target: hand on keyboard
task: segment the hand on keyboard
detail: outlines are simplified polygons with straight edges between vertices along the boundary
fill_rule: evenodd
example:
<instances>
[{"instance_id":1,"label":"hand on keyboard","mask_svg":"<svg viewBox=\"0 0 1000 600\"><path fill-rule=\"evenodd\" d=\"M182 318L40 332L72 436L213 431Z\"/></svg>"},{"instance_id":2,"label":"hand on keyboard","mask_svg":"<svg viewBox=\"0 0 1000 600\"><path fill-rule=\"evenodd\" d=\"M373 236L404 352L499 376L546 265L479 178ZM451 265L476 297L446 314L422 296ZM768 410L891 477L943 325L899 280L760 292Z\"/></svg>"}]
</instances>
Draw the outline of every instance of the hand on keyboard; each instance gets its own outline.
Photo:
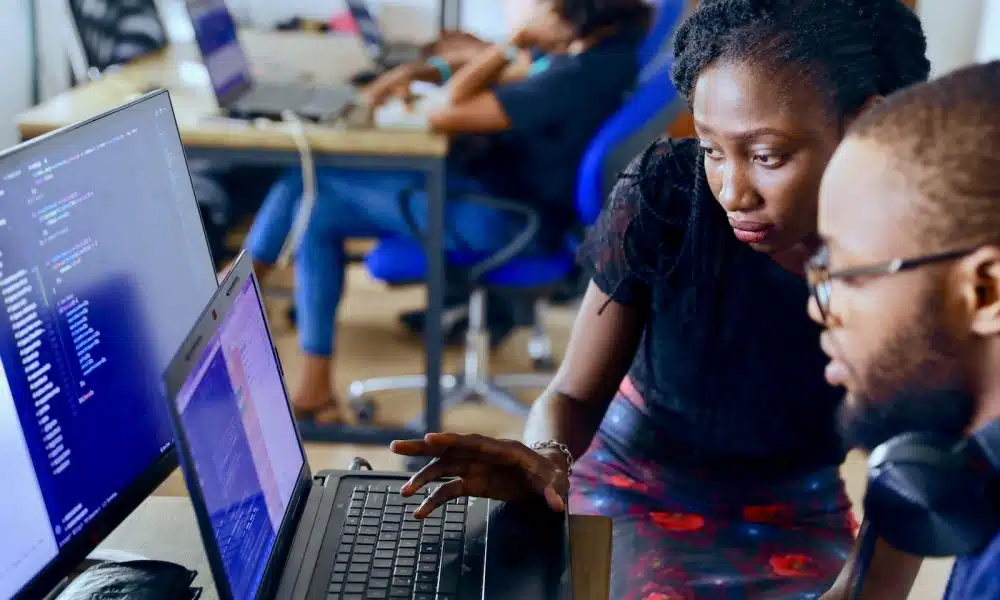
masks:
<instances>
[{"instance_id":1,"label":"hand on keyboard","mask_svg":"<svg viewBox=\"0 0 1000 600\"><path fill-rule=\"evenodd\" d=\"M496 439L474 434L464 435L445 433L436 434L432 433L419 440L394 441L389 448L399 455L434 457L430 463L414 475L401 489L402 496L409 496L427 484L443 478L458 478L442 484L432 491L414 513L415 517L422 518L447 501L464 496L471 496L511 501L542 497L552 510L565 511L569 485L564 466L557 457L533 450L517 441Z\"/></svg>"}]
</instances>

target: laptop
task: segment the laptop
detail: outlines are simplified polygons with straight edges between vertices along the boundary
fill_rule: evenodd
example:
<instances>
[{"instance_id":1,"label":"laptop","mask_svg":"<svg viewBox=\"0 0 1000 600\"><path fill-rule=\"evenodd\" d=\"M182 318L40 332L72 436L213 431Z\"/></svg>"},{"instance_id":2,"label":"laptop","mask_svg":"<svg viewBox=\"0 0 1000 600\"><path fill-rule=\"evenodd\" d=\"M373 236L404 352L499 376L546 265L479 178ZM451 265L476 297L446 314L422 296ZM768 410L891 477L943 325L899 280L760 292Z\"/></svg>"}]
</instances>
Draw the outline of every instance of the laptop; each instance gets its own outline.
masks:
<instances>
[{"instance_id":1,"label":"laptop","mask_svg":"<svg viewBox=\"0 0 1000 600\"><path fill-rule=\"evenodd\" d=\"M403 498L398 491L409 475L402 473L363 471L311 472L290 407L278 356L271 338L258 282L247 254L242 254L172 361L164 377L178 453L220 599L276 598L330 600L393 599L426 600L570 600L571 594L567 517L540 506L525 507L476 498L463 498L448 503L424 520L414 520L412 512L425 496Z\"/></svg>"},{"instance_id":2,"label":"laptop","mask_svg":"<svg viewBox=\"0 0 1000 600\"><path fill-rule=\"evenodd\" d=\"M224 0L184 0L194 28L195 37L220 107L231 117L245 119L265 118L280 121L287 110L302 118L317 122L336 120L345 114L358 98L358 89L352 85L324 86L291 81L273 82L256 81L253 77L248 59L239 42L236 24Z\"/></svg>"},{"instance_id":3,"label":"laptop","mask_svg":"<svg viewBox=\"0 0 1000 600\"><path fill-rule=\"evenodd\" d=\"M350 14L360 32L365 49L371 58L385 71L401 65L421 60L423 56L421 47L414 44L402 42L388 42L377 21L373 16L368 4L367 0L346 0Z\"/></svg>"}]
</instances>

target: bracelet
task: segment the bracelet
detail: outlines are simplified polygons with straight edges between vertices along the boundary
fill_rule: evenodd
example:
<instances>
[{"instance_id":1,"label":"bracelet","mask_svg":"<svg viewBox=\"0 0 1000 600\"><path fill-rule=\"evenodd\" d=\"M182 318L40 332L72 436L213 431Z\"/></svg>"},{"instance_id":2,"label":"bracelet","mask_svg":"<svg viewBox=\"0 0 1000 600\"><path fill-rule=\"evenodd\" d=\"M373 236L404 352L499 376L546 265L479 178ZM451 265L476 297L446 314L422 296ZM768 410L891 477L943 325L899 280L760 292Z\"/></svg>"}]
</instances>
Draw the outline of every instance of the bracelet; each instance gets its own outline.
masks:
<instances>
[{"instance_id":1,"label":"bracelet","mask_svg":"<svg viewBox=\"0 0 1000 600\"><path fill-rule=\"evenodd\" d=\"M452 69L448 62L441 57L437 56L427 58L426 63L437 70L440 75L442 84L447 83L453 74Z\"/></svg>"},{"instance_id":2,"label":"bracelet","mask_svg":"<svg viewBox=\"0 0 1000 600\"><path fill-rule=\"evenodd\" d=\"M531 450L555 449L562 453L566 459L567 463L566 474L568 476L572 474L574 459L573 455L565 444L550 439L549 441L537 442L531 445Z\"/></svg>"}]
</instances>

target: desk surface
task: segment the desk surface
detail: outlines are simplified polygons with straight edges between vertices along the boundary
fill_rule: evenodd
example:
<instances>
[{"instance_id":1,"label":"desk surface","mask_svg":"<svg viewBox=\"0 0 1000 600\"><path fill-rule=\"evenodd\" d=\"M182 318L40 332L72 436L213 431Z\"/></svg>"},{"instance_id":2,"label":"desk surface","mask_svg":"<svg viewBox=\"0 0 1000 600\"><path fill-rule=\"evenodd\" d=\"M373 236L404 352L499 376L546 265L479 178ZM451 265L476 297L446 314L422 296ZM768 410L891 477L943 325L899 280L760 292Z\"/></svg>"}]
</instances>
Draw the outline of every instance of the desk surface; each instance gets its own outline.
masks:
<instances>
[{"instance_id":1,"label":"desk surface","mask_svg":"<svg viewBox=\"0 0 1000 600\"><path fill-rule=\"evenodd\" d=\"M259 126L222 117L196 45L180 43L107 74L100 80L83 84L20 114L17 123L22 139L28 139L93 116L128 101L149 90L161 87L169 89L185 146L192 147L239 150L296 151L288 125L275 123ZM269 81L312 81L334 85L344 82L354 73L371 65L361 45L351 37L295 32L243 31L240 37L258 79ZM446 137L417 131L362 129L333 126L306 126L307 135L316 153L364 155L368 154L420 157L442 157L447 153Z\"/></svg>"},{"instance_id":2,"label":"desk surface","mask_svg":"<svg viewBox=\"0 0 1000 600\"><path fill-rule=\"evenodd\" d=\"M100 549L122 551L141 555L147 558L170 561L198 571L196 585L204 588L203 600L217 600L210 568L200 540L198 528L189 499L174 497L152 497L144 503L103 543ZM571 516L570 521L574 600L608 600L609 594L612 528L610 519L585 516Z\"/></svg>"}]
</instances>

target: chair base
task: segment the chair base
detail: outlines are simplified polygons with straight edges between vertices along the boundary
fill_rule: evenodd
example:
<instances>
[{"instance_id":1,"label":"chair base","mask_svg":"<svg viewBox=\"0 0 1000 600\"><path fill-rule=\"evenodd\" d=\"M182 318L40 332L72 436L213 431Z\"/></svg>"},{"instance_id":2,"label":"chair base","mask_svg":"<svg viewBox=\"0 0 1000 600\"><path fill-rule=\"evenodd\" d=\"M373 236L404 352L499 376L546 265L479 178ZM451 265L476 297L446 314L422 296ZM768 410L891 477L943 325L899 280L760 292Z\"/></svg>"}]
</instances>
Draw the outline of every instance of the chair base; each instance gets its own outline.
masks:
<instances>
[{"instance_id":1,"label":"chair base","mask_svg":"<svg viewBox=\"0 0 1000 600\"><path fill-rule=\"evenodd\" d=\"M491 375L488 366L490 342L488 330L485 326L486 304L486 292L482 289L475 289L469 301L469 326L466 337L464 368L459 375L447 374L440 378L442 393L442 412L464 404L477 403L493 407L518 416L526 417L531 408L510 393L517 390L544 389L550 383L552 375L548 373L534 373ZM421 391L427 388L427 378L423 375L392 376L355 381L350 385L348 401L361 423L370 423L375 419L372 395L392 391ZM536 368L552 367L555 362L552 356L551 343L541 324L540 306L536 306L533 333L527 349ZM424 420L422 415L410 424L415 428L422 429Z\"/></svg>"}]
</instances>

